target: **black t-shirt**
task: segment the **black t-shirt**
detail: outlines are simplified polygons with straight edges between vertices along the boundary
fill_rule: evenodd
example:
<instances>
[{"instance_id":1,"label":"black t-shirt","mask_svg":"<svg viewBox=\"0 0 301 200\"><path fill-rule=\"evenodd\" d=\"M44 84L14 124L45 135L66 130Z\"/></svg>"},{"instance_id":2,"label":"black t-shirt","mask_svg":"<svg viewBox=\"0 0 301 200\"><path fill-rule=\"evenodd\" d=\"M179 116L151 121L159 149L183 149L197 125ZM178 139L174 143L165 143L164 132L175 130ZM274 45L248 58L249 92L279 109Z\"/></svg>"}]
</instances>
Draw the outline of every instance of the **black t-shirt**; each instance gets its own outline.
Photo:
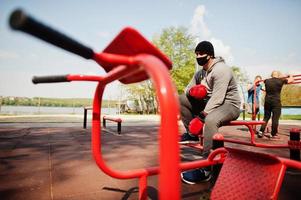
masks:
<instances>
[{"instance_id":1,"label":"black t-shirt","mask_svg":"<svg viewBox=\"0 0 301 200\"><path fill-rule=\"evenodd\" d=\"M283 85L287 83L287 79L272 78L264 80L266 93L265 101L274 102L279 102L280 104L280 95Z\"/></svg>"}]
</instances>

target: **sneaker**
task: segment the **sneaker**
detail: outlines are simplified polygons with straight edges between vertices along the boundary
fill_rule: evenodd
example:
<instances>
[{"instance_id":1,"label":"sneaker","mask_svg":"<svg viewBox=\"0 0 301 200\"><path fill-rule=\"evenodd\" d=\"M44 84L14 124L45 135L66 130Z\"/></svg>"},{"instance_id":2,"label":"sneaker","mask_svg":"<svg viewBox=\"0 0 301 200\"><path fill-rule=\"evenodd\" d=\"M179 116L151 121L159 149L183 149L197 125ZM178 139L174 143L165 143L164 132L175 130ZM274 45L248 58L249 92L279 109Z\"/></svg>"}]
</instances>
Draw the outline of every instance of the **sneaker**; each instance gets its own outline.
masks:
<instances>
[{"instance_id":1,"label":"sneaker","mask_svg":"<svg viewBox=\"0 0 301 200\"><path fill-rule=\"evenodd\" d=\"M261 131L257 131L257 136L258 138L262 138L263 136L263 132Z\"/></svg>"},{"instance_id":2,"label":"sneaker","mask_svg":"<svg viewBox=\"0 0 301 200\"><path fill-rule=\"evenodd\" d=\"M182 144L197 143L199 143L199 138L196 136L194 136L186 132L181 136L181 139L179 143Z\"/></svg>"},{"instance_id":3,"label":"sneaker","mask_svg":"<svg viewBox=\"0 0 301 200\"><path fill-rule=\"evenodd\" d=\"M279 137L276 133L276 135L272 135L270 139L273 140L279 140L280 139L280 135Z\"/></svg>"},{"instance_id":4,"label":"sneaker","mask_svg":"<svg viewBox=\"0 0 301 200\"><path fill-rule=\"evenodd\" d=\"M265 134L264 135L264 136L272 140L278 140L281 138L276 134L277 135L273 135L269 133Z\"/></svg>"},{"instance_id":5,"label":"sneaker","mask_svg":"<svg viewBox=\"0 0 301 200\"><path fill-rule=\"evenodd\" d=\"M188 184L196 184L194 183L209 181L211 177L211 172L206 170L202 168L198 169L187 171L181 173L181 177L182 181Z\"/></svg>"},{"instance_id":6,"label":"sneaker","mask_svg":"<svg viewBox=\"0 0 301 200\"><path fill-rule=\"evenodd\" d=\"M271 138L273 136L269 133L266 133L262 135L266 137L268 138Z\"/></svg>"}]
</instances>

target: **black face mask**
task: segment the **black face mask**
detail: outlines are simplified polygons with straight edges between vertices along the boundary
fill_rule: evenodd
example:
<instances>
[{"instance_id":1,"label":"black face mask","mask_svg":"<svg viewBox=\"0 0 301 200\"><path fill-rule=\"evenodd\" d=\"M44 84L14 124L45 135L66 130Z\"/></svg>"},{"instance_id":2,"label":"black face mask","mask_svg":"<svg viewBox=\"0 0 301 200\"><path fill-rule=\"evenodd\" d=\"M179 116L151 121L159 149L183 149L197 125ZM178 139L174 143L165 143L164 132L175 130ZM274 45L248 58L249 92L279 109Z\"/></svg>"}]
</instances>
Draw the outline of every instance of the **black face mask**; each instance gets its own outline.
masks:
<instances>
[{"instance_id":1,"label":"black face mask","mask_svg":"<svg viewBox=\"0 0 301 200\"><path fill-rule=\"evenodd\" d=\"M197 59L197 63L201 66L203 66L210 60L206 58L208 57L206 56L204 57L199 57L195 59Z\"/></svg>"}]
</instances>

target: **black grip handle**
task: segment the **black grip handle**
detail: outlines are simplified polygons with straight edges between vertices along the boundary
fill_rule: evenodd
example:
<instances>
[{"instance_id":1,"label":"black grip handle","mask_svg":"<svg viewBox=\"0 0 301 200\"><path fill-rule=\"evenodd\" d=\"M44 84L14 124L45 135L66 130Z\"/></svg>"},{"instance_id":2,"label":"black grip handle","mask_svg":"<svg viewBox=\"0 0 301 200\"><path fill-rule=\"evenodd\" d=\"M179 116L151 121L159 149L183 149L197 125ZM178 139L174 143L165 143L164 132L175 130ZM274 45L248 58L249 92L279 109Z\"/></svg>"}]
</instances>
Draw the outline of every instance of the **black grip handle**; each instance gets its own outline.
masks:
<instances>
[{"instance_id":1,"label":"black grip handle","mask_svg":"<svg viewBox=\"0 0 301 200\"><path fill-rule=\"evenodd\" d=\"M32 82L35 84L42 83L47 83L64 82L70 82L67 77L69 75L54 75L52 76L35 76L32 78Z\"/></svg>"},{"instance_id":2,"label":"black grip handle","mask_svg":"<svg viewBox=\"0 0 301 200\"><path fill-rule=\"evenodd\" d=\"M94 53L92 49L88 47L61 33L45 25L31 17L21 10L17 9L18 10L13 11L10 17L9 22L11 28L15 30L19 30L37 37L56 46L78 55L87 59L92 59L94 55Z\"/></svg>"}]
</instances>

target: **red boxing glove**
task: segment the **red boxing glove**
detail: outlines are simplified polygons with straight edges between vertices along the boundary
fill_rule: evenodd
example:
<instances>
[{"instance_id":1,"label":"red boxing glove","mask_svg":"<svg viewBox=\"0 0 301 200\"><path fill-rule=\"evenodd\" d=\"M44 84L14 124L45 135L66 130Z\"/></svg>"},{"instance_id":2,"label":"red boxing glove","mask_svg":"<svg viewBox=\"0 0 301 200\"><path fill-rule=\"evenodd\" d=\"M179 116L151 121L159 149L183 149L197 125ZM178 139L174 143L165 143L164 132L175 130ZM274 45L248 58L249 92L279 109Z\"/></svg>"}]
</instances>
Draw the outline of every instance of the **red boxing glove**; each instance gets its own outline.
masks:
<instances>
[{"instance_id":1,"label":"red boxing glove","mask_svg":"<svg viewBox=\"0 0 301 200\"><path fill-rule=\"evenodd\" d=\"M192 119L189 124L189 133L193 134L191 135L195 135L197 136L202 134L203 133L203 129L204 123L197 117L193 119Z\"/></svg>"},{"instance_id":2,"label":"red boxing glove","mask_svg":"<svg viewBox=\"0 0 301 200\"><path fill-rule=\"evenodd\" d=\"M195 98L196 99L200 100L204 99L207 95L207 90L205 86L201 84L197 84L199 85L196 85L191 88L190 87L189 94L189 95Z\"/></svg>"}]
</instances>

